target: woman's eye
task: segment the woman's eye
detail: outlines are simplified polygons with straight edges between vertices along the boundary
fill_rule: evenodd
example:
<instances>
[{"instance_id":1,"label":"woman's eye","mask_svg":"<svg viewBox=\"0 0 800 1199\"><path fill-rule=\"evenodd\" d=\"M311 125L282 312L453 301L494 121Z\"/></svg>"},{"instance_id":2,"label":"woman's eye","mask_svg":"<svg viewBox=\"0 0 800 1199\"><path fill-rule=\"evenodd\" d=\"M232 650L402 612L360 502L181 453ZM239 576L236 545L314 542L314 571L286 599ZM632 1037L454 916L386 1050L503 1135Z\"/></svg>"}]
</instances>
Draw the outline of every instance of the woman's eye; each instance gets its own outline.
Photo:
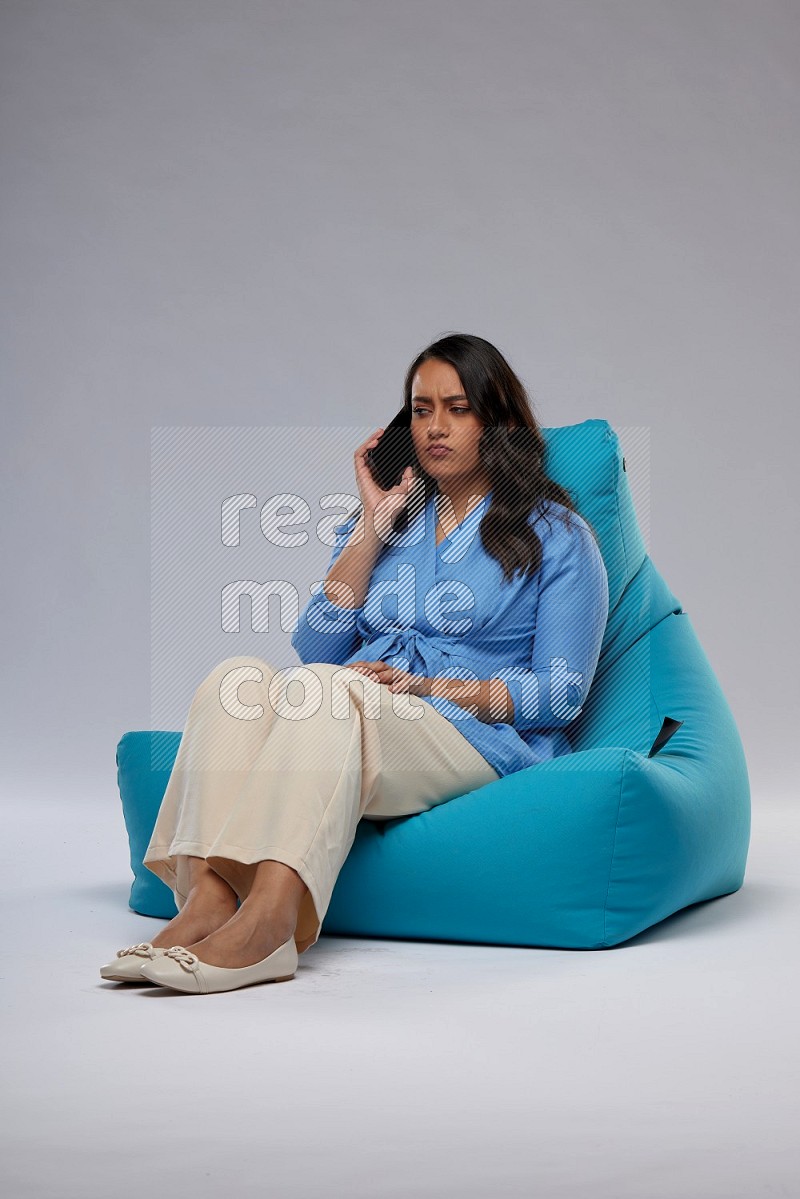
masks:
<instances>
[{"instance_id":1,"label":"woman's eye","mask_svg":"<svg viewBox=\"0 0 800 1199\"><path fill-rule=\"evenodd\" d=\"M455 407L451 410L457 413L462 414L468 413L471 410L467 407ZM412 407L412 414L422 413L426 413L428 410L424 408L418 407Z\"/></svg>"}]
</instances>

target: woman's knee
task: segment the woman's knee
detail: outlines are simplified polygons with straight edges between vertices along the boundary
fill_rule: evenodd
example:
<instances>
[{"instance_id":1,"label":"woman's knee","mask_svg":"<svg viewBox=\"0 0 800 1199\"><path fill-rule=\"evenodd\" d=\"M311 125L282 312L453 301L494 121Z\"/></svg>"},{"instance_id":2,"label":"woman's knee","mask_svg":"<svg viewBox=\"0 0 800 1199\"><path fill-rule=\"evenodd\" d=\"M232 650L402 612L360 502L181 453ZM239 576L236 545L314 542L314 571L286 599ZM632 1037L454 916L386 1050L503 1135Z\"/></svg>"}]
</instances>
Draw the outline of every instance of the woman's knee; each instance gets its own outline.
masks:
<instances>
[{"instance_id":1,"label":"woman's knee","mask_svg":"<svg viewBox=\"0 0 800 1199\"><path fill-rule=\"evenodd\" d=\"M382 708L389 696L388 688L349 667L327 662L313 662L291 668L273 679L270 688L270 699L276 712L298 719L303 715L313 715L322 708L340 718L345 718L351 713L354 704L374 719L379 718ZM289 690L294 684L294 691Z\"/></svg>"},{"instance_id":2,"label":"woman's knee","mask_svg":"<svg viewBox=\"0 0 800 1199\"><path fill-rule=\"evenodd\" d=\"M196 696L211 696L218 699L222 687L229 688L234 684L246 681L270 681L276 668L266 661L254 655L235 655L218 662L201 682L195 691Z\"/></svg>"}]
</instances>

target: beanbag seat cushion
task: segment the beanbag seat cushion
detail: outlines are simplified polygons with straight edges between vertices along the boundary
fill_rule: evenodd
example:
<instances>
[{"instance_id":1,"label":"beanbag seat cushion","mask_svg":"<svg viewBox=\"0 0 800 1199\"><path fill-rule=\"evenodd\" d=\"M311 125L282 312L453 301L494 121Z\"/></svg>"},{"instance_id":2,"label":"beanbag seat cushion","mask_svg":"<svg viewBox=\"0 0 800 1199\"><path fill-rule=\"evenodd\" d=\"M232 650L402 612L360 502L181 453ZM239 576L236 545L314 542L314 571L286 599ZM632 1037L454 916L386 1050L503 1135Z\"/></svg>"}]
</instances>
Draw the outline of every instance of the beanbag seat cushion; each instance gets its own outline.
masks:
<instances>
[{"instance_id":1,"label":"beanbag seat cushion","mask_svg":"<svg viewBox=\"0 0 800 1199\"><path fill-rule=\"evenodd\" d=\"M642 539L618 437L607 421L598 419L545 430L548 474L570 490L580 513L592 524L609 576L609 616L597 669L583 710L566 730L573 752L515 773L423 813L381 821L361 820L322 924L321 933L568 948L602 948L620 944L689 905L735 892L743 883L750 836L750 787L743 745L731 711L688 615L654 566ZM142 862L182 736L177 731L125 732L116 747L117 774L134 875L129 907L145 915L170 918L177 913L172 893Z\"/></svg>"}]
</instances>

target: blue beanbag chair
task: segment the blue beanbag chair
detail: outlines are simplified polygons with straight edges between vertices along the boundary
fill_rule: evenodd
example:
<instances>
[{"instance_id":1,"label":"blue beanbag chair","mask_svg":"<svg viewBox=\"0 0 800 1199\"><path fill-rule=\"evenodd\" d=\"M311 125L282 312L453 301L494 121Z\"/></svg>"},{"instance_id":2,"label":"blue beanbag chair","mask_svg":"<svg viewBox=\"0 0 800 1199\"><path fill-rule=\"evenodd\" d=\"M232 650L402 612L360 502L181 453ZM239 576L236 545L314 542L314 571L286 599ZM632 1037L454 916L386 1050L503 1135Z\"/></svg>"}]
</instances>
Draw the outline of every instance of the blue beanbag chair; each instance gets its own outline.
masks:
<instances>
[{"instance_id":1,"label":"blue beanbag chair","mask_svg":"<svg viewBox=\"0 0 800 1199\"><path fill-rule=\"evenodd\" d=\"M639 530L618 438L606 420L589 420L576 425L545 429L549 474L567 488L596 533L609 578L609 615L596 674L583 710L566 731L574 752L509 775L427 812L380 821L362 820L338 878L321 933L571 948L601 948L620 944L686 906L737 891L743 882L750 837L750 787L743 746L731 712L689 617L651 562ZM117 745L118 779L134 874L129 906L141 914L169 918L177 914L172 892L142 862L180 741L181 732L126 732Z\"/></svg>"}]
</instances>

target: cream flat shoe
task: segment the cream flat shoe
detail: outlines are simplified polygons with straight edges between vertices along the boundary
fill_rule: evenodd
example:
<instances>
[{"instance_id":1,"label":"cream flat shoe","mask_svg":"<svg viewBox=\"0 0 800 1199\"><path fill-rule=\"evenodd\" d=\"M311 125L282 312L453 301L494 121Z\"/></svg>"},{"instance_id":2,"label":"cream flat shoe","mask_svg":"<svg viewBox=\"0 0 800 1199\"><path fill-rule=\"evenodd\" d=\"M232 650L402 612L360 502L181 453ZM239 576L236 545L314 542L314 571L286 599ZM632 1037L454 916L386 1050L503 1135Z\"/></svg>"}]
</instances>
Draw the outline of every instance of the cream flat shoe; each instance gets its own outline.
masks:
<instances>
[{"instance_id":1,"label":"cream flat shoe","mask_svg":"<svg viewBox=\"0 0 800 1199\"><path fill-rule=\"evenodd\" d=\"M143 979L141 973L141 968L144 963L152 961L165 954L166 948L155 947L149 942L143 942L118 950L114 960L100 968L100 975L104 980L123 982L137 982L150 981Z\"/></svg>"},{"instance_id":2,"label":"cream flat shoe","mask_svg":"<svg viewBox=\"0 0 800 1199\"><path fill-rule=\"evenodd\" d=\"M294 977L298 963L298 955L293 934L287 941L266 958L258 962L242 968L223 968L204 963L191 951L181 946L172 946L159 958L144 962L141 968L141 976L166 987L186 993L207 993L228 991L258 983L277 981L286 981Z\"/></svg>"}]
</instances>

